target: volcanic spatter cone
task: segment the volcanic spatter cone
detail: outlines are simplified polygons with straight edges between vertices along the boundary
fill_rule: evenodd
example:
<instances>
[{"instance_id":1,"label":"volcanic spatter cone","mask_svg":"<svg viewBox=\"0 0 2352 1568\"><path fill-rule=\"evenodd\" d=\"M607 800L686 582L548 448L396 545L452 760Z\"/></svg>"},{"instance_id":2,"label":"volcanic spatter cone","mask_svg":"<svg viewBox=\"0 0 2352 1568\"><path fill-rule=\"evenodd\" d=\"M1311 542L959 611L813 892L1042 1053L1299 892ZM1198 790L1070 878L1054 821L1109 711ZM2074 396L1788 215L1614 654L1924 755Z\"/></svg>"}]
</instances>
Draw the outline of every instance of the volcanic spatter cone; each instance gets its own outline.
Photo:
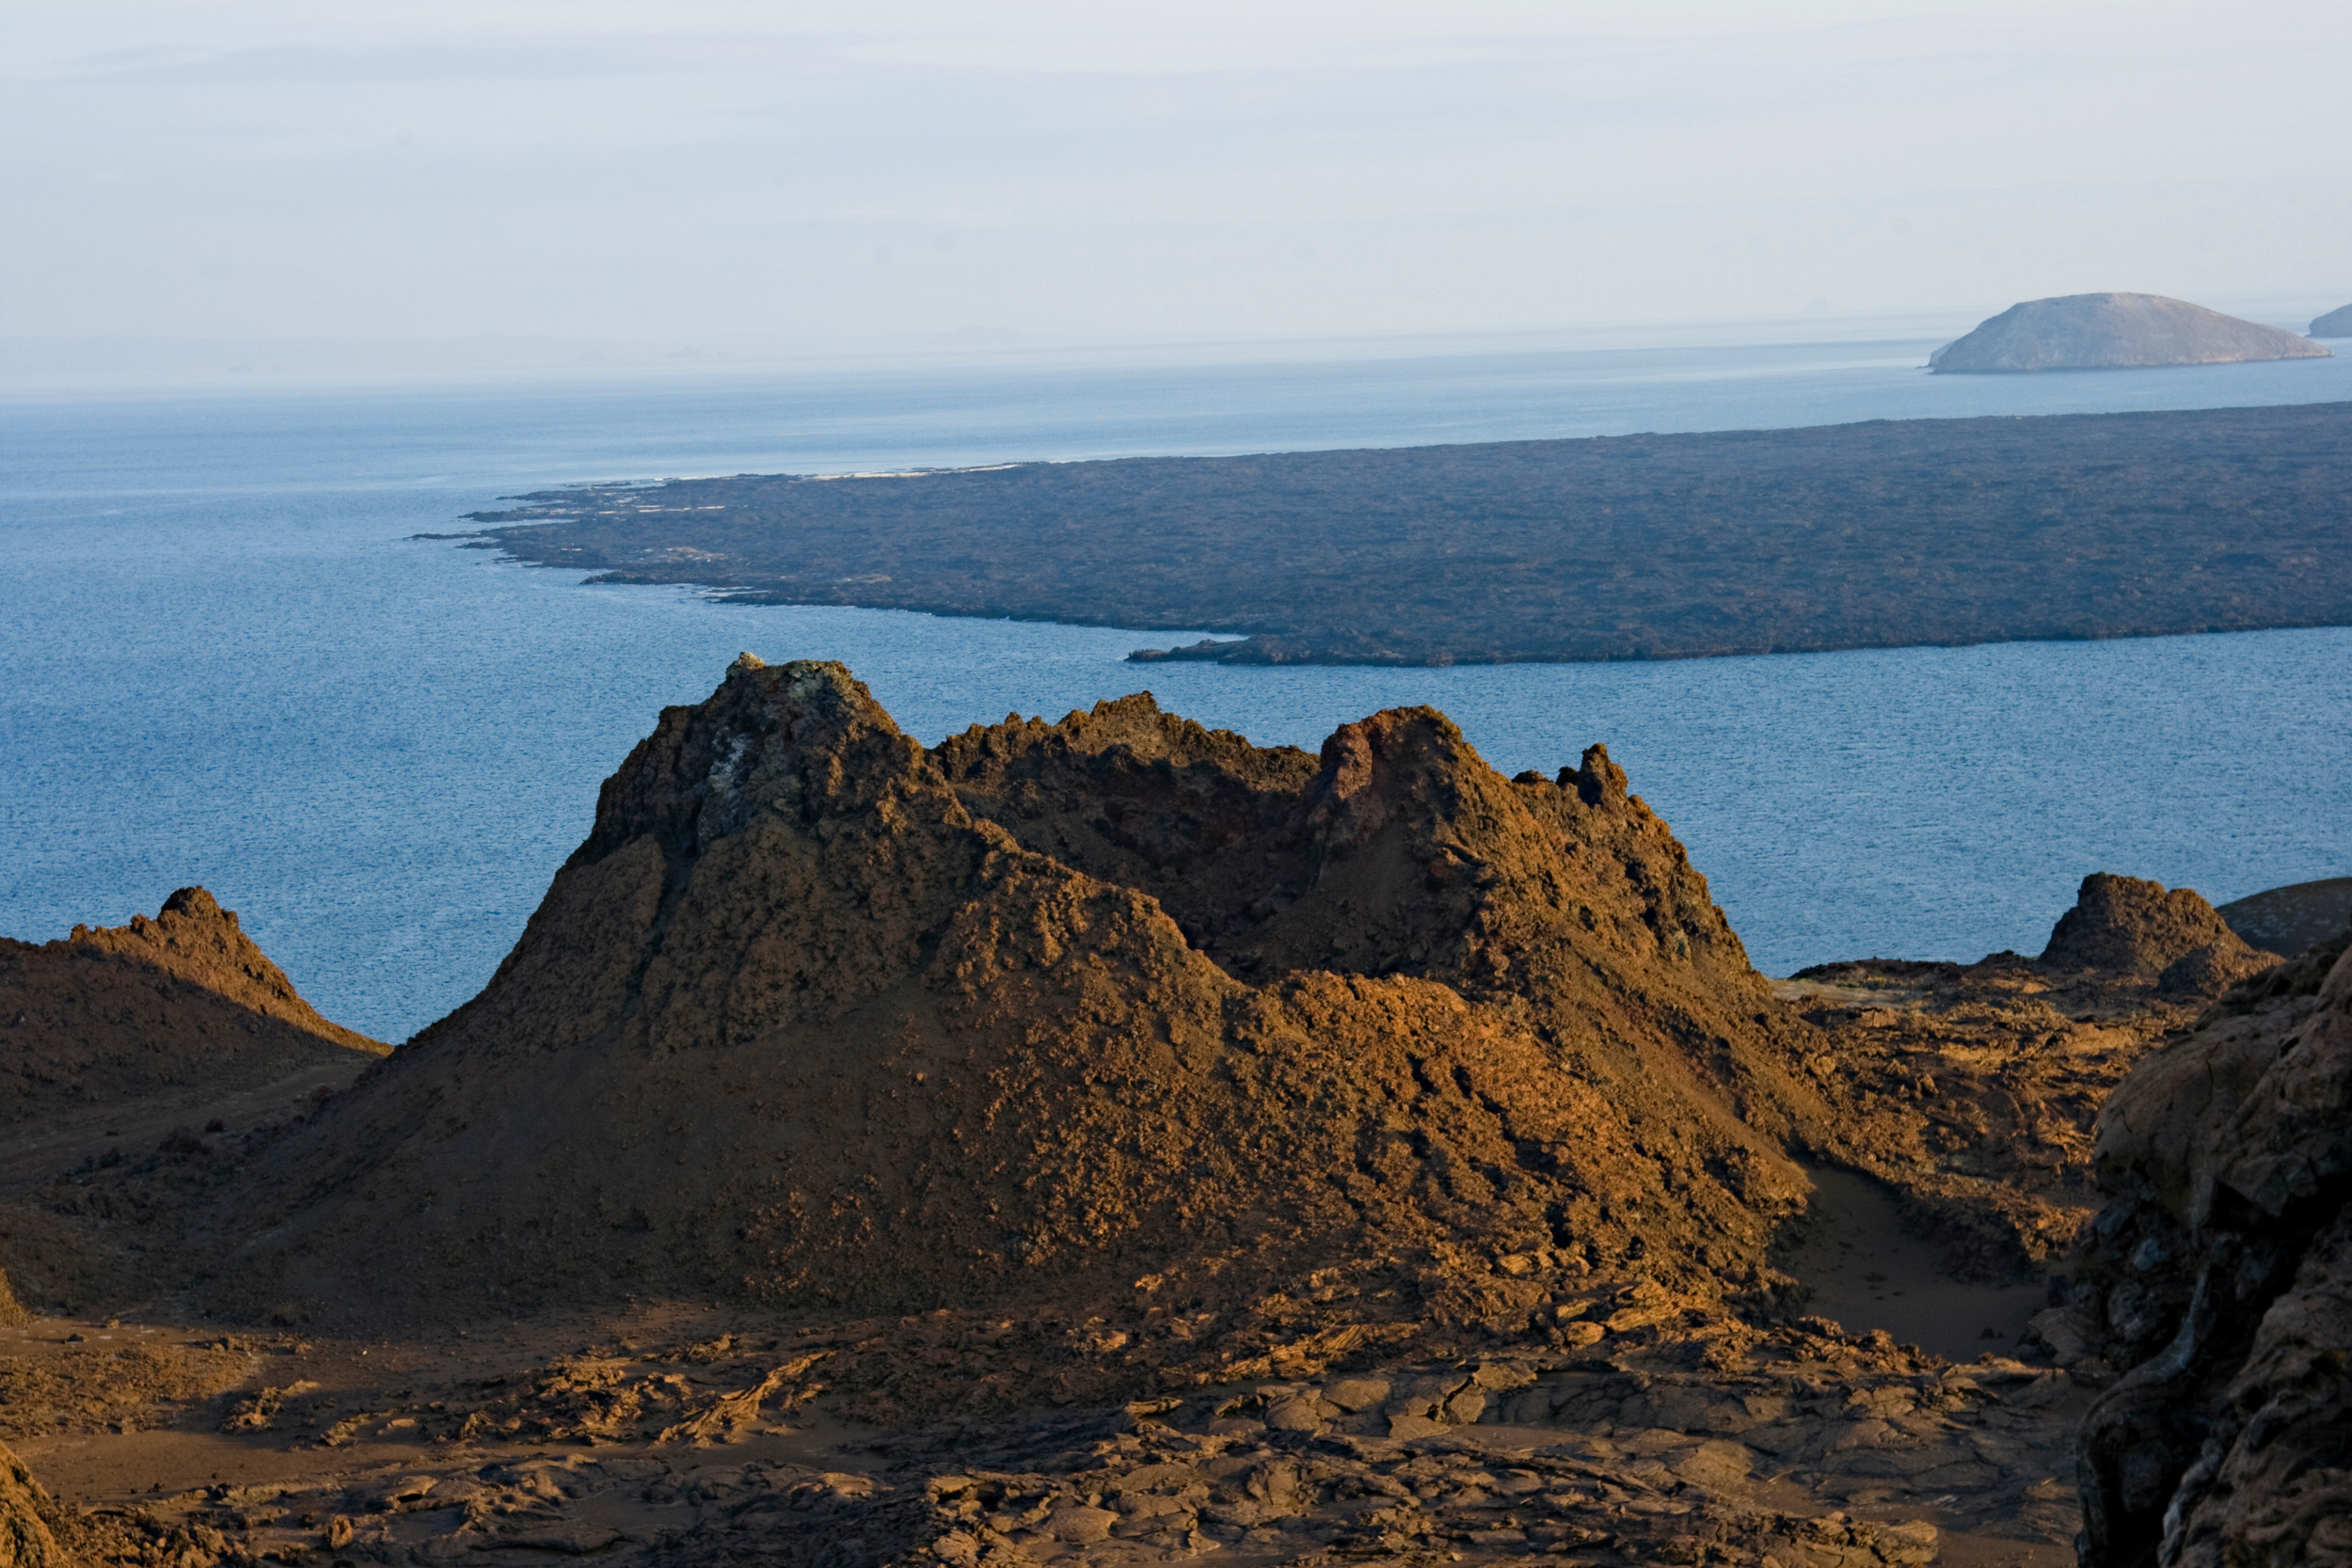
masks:
<instances>
[{"instance_id":1,"label":"volcanic spatter cone","mask_svg":"<svg viewBox=\"0 0 2352 1568\"><path fill-rule=\"evenodd\" d=\"M1648 1267L1708 1282L1752 1279L1772 1220L1805 1185L1784 1151L1825 1116L1793 1073L1782 1015L1679 846L1598 747L1556 779L1495 774L1439 712L1401 708L1341 728L1317 757L1205 730L1134 696L1053 724L1012 719L924 750L836 663L762 664L745 656L706 703L670 709L602 790L596 823L485 992L402 1049L276 1149L239 1202L261 1231L231 1275L258 1299L291 1297L322 1316L505 1312L550 1302L719 1294L864 1311L1036 1297L1081 1280L1179 1282L1193 1299L1337 1270L1416 1270L1424 1294L1467 1289L1503 1312L1517 1272Z\"/></svg>"}]
</instances>

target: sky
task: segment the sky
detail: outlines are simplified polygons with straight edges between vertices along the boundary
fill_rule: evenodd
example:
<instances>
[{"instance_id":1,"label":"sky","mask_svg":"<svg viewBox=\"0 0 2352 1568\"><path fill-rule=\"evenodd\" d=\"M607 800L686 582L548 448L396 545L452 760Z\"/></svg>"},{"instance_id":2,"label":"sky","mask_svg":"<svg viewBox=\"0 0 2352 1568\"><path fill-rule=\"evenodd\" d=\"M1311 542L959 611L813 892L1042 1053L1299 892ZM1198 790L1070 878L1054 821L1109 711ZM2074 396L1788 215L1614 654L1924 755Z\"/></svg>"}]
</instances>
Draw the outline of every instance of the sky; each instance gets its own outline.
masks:
<instances>
[{"instance_id":1,"label":"sky","mask_svg":"<svg viewBox=\"0 0 2352 1568\"><path fill-rule=\"evenodd\" d=\"M1853 0L1405 3L1207 0L1014 4L691 0L7 0L0 20L0 335L435 341L494 334L574 340L1113 342L1285 339L1930 310L1988 313L2018 299L2106 288L2170 293L2210 304L2352 301L2352 5L2310 3L1940 5Z\"/></svg>"}]
</instances>

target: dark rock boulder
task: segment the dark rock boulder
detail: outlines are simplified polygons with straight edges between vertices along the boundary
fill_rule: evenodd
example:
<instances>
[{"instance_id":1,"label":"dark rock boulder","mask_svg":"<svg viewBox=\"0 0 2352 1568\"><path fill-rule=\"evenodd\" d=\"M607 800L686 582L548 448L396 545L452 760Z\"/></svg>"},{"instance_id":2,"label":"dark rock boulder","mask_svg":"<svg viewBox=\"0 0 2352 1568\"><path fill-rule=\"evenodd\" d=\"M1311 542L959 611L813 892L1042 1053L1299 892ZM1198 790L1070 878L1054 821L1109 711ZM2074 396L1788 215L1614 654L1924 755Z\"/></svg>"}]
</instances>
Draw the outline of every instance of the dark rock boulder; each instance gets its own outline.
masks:
<instances>
[{"instance_id":1,"label":"dark rock boulder","mask_svg":"<svg viewBox=\"0 0 2352 1568\"><path fill-rule=\"evenodd\" d=\"M2153 880L2094 872L2081 882L2076 905L2059 919L2039 961L2044 969L2068 973L2092 971L2117 976L2153 980L2162 993L2178 996L2213 995L2276 961L2248 946L2205 899L2188 888L2169 890Z\"/></svg>"},{"instance_id":2,"label":"dark rock boulder","mask_svg":"<svg viewBox=\"0 0 2352 1568\"><path fill-rule=\"evenodd\" d=\"M2153 294L2101 293L2040 299L2014 306L1931 355L1930 369L1938 373L2001 373L2155 367L2329 356L2332 352L2296 334L2228 316L2181 300Z\"/></svg>"},{"instance_id":3,"label":"dark rock boulder","mask_svg":"<svg viewBox=\"0 0 2352 1568\"><path fill-rule=\"evenodd\" d=\"M2352 1563L2352 942L2342 939L2232 990L2188 1037L2149 1057L2118 1090L2101 1117L2097 1147L2103 1183L2114 1196L2086 1234L2073 1316L2099 1362L2124 1370L2085 1418L2077 1451L2087 1566Z\"/></svg>"}]
</instances>

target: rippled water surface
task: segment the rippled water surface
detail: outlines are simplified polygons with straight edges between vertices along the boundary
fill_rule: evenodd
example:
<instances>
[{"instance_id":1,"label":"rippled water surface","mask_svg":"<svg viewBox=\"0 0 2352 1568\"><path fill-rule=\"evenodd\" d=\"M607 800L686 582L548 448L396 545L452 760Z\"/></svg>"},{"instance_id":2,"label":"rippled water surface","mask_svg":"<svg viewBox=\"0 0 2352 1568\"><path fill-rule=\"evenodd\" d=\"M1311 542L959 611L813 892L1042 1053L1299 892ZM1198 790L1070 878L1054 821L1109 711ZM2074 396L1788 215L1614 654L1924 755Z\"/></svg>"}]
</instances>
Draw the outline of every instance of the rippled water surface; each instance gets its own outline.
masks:
<instances>
[{"instance_id":1,"label":"rippled water surface","mask_svg":"<svg viewBox=\"0 0 2352 1568\"><path fill-rule=\"evenodd\" d=\"M1500 768L1555 768L1603 739L1684 840L1765 970L1861 955L1972 958L2000 946L2036 949L2085 871L2125 870L2228 898L2278 883L2352 872L2352 631L2319 631L1626 665L1388 670L1126 666L1124 653L1171 634L709 603L685 591L596 587L410 536L520 489L580 480L721 471L815 471L1140 452L1225 451L1816 423L1863 418L2352 400L2352 360L2053 378L1926 378L1925 341L1246 363L916 365L557 386L0 401L0 933L43 940L81 921L118 923L187 881L210 885L326 1013L375 1035L398 1038L468 997L488 975L591 817L596 788L665 705L705 695L733 653L844 658L923 739L1015 710L1049 714L1149 685L1167 706L1260 739L1314 746L1335 723L1402 702L1443 706Z\"/></svg>"}]
</instances>

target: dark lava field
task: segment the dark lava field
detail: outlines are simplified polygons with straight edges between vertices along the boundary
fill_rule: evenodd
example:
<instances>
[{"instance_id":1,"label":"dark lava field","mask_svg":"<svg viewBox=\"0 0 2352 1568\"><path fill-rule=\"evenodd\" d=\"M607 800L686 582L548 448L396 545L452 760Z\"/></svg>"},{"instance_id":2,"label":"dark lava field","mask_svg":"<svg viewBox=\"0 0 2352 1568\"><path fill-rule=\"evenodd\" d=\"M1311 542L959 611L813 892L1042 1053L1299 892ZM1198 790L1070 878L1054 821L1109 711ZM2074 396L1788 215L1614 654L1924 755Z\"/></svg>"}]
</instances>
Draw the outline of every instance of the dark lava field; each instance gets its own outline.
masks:
<instances>
[{"instance_id":1,"label":"dark lava field","mask_svg":"<svg viewBox=\"0 0 2352 1568\"><path fill-rule=\"evenodd\" d=\"M962 615L1214 632L1246 638L1139 656L1260 663L1444 663L1656 658L2278 628L2352 623L2352 563L2338 547L2352 515L2352 404L2194 411L1871 422L1815 428L1215 457L1154 457L836 478L754 475L567 488L525 496L513 511L476 514L471 545L610 581L702 584L754 602L853 605Z\"/></svg>"}]
</instances>

